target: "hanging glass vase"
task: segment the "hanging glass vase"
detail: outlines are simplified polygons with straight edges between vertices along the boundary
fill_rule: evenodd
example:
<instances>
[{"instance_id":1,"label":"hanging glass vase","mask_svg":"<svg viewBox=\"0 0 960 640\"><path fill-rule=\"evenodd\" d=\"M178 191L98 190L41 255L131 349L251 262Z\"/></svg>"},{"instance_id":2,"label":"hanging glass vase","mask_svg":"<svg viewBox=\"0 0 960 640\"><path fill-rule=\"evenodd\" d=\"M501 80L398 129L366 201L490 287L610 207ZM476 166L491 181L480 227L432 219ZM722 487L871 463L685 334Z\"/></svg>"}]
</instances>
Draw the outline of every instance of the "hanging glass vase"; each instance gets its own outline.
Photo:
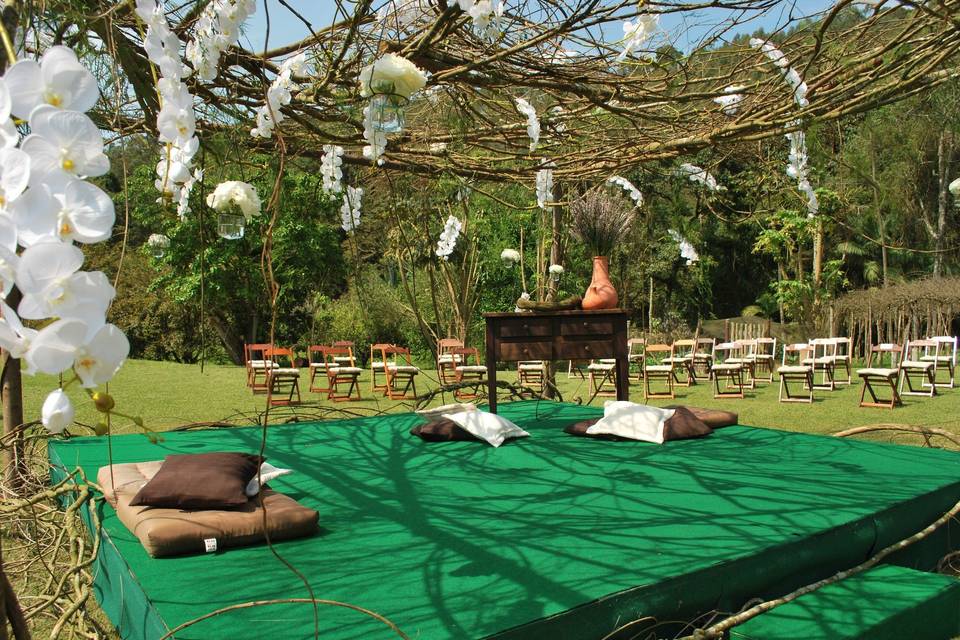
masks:
<instances>
[{"instance_id":1,"label":"hanging glass vase","mask_svg":"<svg viewBox=\"0 0 960 640\"><path fill-rule=\"evenodd\" d=\"M161 245L155 245L151 247L151 253L154 258L158 259L162 258L165 254L165 247Z\"/></svg>"},{"instance_id":2,"label":"hanging glass vase","mask_svg":"<svg viewBox=\"0 0 960 640\"><path fill-rule=\"evenodd\" d=\"M372 123L375 129L386 134L402 131L405 123L405 111L407 99L402 96L394 94L381 93L374 95L371 99L370 108Z\"/></svg>"},{"instance_id":3,"label":"hanging glass vase","mask_svg":"<svg viewBox=\"0 0 960 640\"><path fill-rule=\"evenodd\" d=\"M218 219L218 235L223 238L229 240L237 240L244 237L245 225L245 219L243 215L220 213Z\"/></svg>"}]
</instances>

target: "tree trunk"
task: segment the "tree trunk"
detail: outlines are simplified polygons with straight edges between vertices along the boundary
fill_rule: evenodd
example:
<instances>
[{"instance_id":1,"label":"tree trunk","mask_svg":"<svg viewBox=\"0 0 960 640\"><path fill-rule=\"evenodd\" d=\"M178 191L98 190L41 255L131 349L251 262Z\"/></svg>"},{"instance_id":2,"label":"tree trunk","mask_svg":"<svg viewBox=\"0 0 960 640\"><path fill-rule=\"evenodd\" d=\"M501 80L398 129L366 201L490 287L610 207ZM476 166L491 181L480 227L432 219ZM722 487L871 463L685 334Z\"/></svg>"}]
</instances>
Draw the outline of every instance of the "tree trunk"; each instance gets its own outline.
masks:
<instances>
[{"instance_id":1,"label":"tree trunk","mask_svg":"<svg viewBox=\"0 0 960 640\"><path fill-rule=\"evenodd\" d=\"M942 275L943 267L943 248L950 202L949 184L950 168L953 161L954 151L954 138L952 132L946 129L941 132L938 142L938 183L937 220L930 230L933 242L934 256L933 274L936 278Z\"/></svg>"},{"instance_id":2,"label":"tree trunk","mask_svg":"<svg viewBox=\"0 0 960 640\"><path fill-rule=\"evenodd\" d=\"M236 330L229 322L218 313L212 313L210 317L216 331L226 351L228 356L235 365L244 365L244 351L243 346L244 342L243 337L241 332Z\"/></svg>"},{"instance_id":3,"label":"tree trunk","mask_svg":"<svg viewBox=\"0 0 960 640\"><path fill-rule=\"evenodd\" d=\"M814 287L814 310L815 314L819 308L821 297L822 273L824 250L824 228L822 218L818 216L816 220L816 226L814 234L813 259L812 266L812 276Z\"/></svg>"},{"instance_id":4,"label":"tree trunk","mask_svg":"<svg viewBox=\"0 0 960 640\"><path fill-rule=\"evenodd\" d=\"M561 212L559 207L553 205L551 219L551 239L550 264L560 264L561 260ZM555 397L556 373L556 367L554 361L547 362L546 375L547 383L544 387L544 396L551 399ZM547 297L548 302L556 300L559 283L559 279L554 279L551 274L549 278L549 287ZM562 190L558 187L558 199L562 200Z\"/></svg>"}]
</instances>

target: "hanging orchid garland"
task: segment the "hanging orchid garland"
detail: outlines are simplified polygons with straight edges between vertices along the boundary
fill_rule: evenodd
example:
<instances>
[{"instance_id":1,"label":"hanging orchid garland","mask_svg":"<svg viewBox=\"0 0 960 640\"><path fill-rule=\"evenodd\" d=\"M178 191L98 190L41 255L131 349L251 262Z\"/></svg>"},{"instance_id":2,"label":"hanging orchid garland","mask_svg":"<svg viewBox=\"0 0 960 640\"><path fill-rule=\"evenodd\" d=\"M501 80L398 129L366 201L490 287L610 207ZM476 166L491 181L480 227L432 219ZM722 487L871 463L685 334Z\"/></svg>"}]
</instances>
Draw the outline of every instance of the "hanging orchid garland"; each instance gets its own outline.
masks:
<instances>
[{"instance_id":1,"label":"hanging orchid garland","mask_svg":"<svg viewBox=\"0 0 960 640\"><path fill-rule=\"evenodd\" d=\"M196 23L194 40L187 44L185 51L186 58L193 68L197 78L203 82L212 82L216 77L221 54L240 36L240 27L247 18L256 11L256 0L214 0L207 5Z\"/></svg>"},{"instance_id":2,"label":"hanging orchid garland","mask_svg":"<svg viewBox=\"0 0 960 640\"><path fill-rule=\"evenodd\" d=\"M553 163L551 162L544 165L536 174L536 196L538 206L543 209L547 209L547 204L553 200Z\"/></svg>"},{"instance_id":3,"label":"hanging orchid garland","mask_svg":"<svg viewBox=\"0 0 960 640\"><path fill-rule=\"evenodd\" d=\"M363 188L353 187L348 185L344 193L341 208L341 226L344 231L351 234L360 225L361 207L361 203L364 192Z\"/></svg>"},{"instance_id":4,"label":"hanging orchid garland","mask_svg":"<svg viewBox=\"0 0 960 640\"><path fill-rule=\"evenodd\" d=\"M436 255L446 262L455 249L462 229L462 223L457 217L450 215L447 220L441 233L436 248Z\"/></svg>"},{"instance_id":5,"label":"hanging orchid garland","mask_svg":"<svg viewBox=\"0 0 960 640\"><path fill-rule=\"evenodd\" d=\"M292 92L299 88L298 84L293 81L292 76L303 73L306 65L306 54L300 53L282 62L278 75L267 90L266 104L258 108L256 119L256 125L251 131L251 137L270 138L276 125L282 121L285 117L281 109L292 101Z\"/></svg>"},{"instance_id":6,"label":"hanging orchid garland","mask_svg":"<svg viewBox=\"0 0 960 640\"><path fill-rule=\"evenodd\" d=\"M527 100L518 97L514 99L518 112L527 117L527 133L530 140L529 149L531 152L535 151L539 142L541 127L539 119L536 110Z\"/></svg>"},{"instance_id":7,"label":"hanging orchid garland","mask_svg":"<svg viewBox=\"0 0 960 640\"><path fill-rule=\"evenodd\" d=\"M638 208L643 205L643 197L639 189L628 180L622 176L614 175L607 179L607 182L612 184L619 185L629 196L635 203Z\"/></svg>"},{"instance_id":8,"label":"hanging orchid garland","mask_svg":"<svg viewBox=\"0 0 960 640\"><path fill-rule=\"evenodd\" d=\"M68 47L51 46L38 61L24 60L15 63L0 81L0 122L8 123L12 114L27 121L31 132L21 143L16 135L4 136L5 147L0 154L0 274L3 298L0 302L0 347L25 363L25 373L59 375L72 369L75 377L69 381L90 390L111 380L129 354L129 342L121 330L106 321L106 312L116 292L104 273L80 271L85 255L74 243L97 243L109 238L115 218L113 200L85 178L103 175L110 169L98 128L85 113L100 99L96 81ZM68 396L59 388L48 395L41 410L42 422L50 432L60 433L72 422L75 412ZM109 412L113 408L112 398L90 391L99 409ZM6 303L15 284L23 296L15 310ZM40 331L23 326L20 318L47 322Z\"/></svg>"},{"instance_id":9,"label":"hanging orchid garland","mask_svg":"<svg viewBox=\"0 0 960 640\"><path fill-rule=\"evenodd\" d=\"M693 245L676 230L670 229L668 232L669 236L679 245L681 258L685 259L688 266L699 261L699 256Z\"/></svg>"},{"instance_id":10,"label":"hanging orchid garland","mask_svg":"<svg viewBox=\"0 0 960 640\"><path fill-rule=\"evenodd\" d=\"M690 181L698 183L706 187L711 191L716 192L725 190L725 187L719 184L715 177L699 166L688 163L682 163L679 169L681 175L686 175Z\"/></svg>"}]
</instances>

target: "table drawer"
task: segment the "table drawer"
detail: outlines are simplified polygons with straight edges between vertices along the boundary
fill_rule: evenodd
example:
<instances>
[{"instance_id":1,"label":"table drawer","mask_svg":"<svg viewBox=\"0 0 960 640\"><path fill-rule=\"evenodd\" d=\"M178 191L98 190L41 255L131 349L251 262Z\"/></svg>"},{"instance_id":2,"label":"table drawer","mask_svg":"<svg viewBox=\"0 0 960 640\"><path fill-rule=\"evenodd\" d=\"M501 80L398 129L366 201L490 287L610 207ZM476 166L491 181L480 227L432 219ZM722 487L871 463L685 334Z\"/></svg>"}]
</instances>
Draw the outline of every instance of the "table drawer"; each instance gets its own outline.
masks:
<instances>
[{"instance_id":1,"label":"table drawer","mask_svg":"<svg viewBox=\"0 0 960 640\"><path fill-rule=\"evenodd\" d=\"M505 361L536 360L553 360L553 346L551 341L546 341L499 342L497 346L498 348L497 359Z\"/></svg>"},{"instance_id":2,"label":"table drawer","mask_svg":"<svg viewBox=\"0 0 960 640\"><path fill-rule=\"evenodd\" d=\"M518 318L503 322L499 326L499 337L506 338L545 337L552 335L552 321L548 318Z\"/></svg>"},{"instance_id":3,"label":"table drawer","mask_svg":"<svg viewBox=\"0 0 960 640\"><path fill-rule=\"evenodd\" d=\"M563 336L591 336L604 337L611 336L614 331L614 322L609 319L592 320L594 319L583 320L565 319L560 322L559 334Z\"/></svg>"},{"instance_id":4,"label":"table drawer","mask_svg":"<svg viewBox=\"0 0 960 640\"><path fill-rule=\"evenodd\" d=\"M598 340L590 339L560 339L556 346L555 358L559 360L576 359L587 359L612 358L616 356L613 344L610 339L602 339Z\"/></svg>"}]
</instances>

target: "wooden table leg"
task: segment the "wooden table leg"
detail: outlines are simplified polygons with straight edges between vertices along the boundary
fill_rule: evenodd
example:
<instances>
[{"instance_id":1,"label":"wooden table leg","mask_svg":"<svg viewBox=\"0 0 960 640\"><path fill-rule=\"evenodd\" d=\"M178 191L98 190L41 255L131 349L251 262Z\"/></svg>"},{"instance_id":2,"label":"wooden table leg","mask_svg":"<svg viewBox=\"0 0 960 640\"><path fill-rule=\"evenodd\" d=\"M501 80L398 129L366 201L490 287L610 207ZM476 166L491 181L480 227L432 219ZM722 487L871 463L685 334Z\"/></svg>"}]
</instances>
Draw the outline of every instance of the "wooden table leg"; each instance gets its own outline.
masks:
<instances>
[{"instance_id":1,"label":"wooden table leg","mask_svg":"<svg viewBox=\"0 0 960 640\"><path fill-rule=\"evenodd\" d=\"M616 365L616 392L618 401L629 401L629 360L626 358L618 358Z\"/></svg>"},{"instance_id":2,"label":"wooden table leg","mask_svg":"<svg viewBox=\"0 0 960 640\"><path fill-rule=\"evenodd\" d=\"M497 414L496 380L497 370L495 336L490 322L486 322L486 360L488 384L488 409L490 413Z\"/></svg>"}]
</instances>

